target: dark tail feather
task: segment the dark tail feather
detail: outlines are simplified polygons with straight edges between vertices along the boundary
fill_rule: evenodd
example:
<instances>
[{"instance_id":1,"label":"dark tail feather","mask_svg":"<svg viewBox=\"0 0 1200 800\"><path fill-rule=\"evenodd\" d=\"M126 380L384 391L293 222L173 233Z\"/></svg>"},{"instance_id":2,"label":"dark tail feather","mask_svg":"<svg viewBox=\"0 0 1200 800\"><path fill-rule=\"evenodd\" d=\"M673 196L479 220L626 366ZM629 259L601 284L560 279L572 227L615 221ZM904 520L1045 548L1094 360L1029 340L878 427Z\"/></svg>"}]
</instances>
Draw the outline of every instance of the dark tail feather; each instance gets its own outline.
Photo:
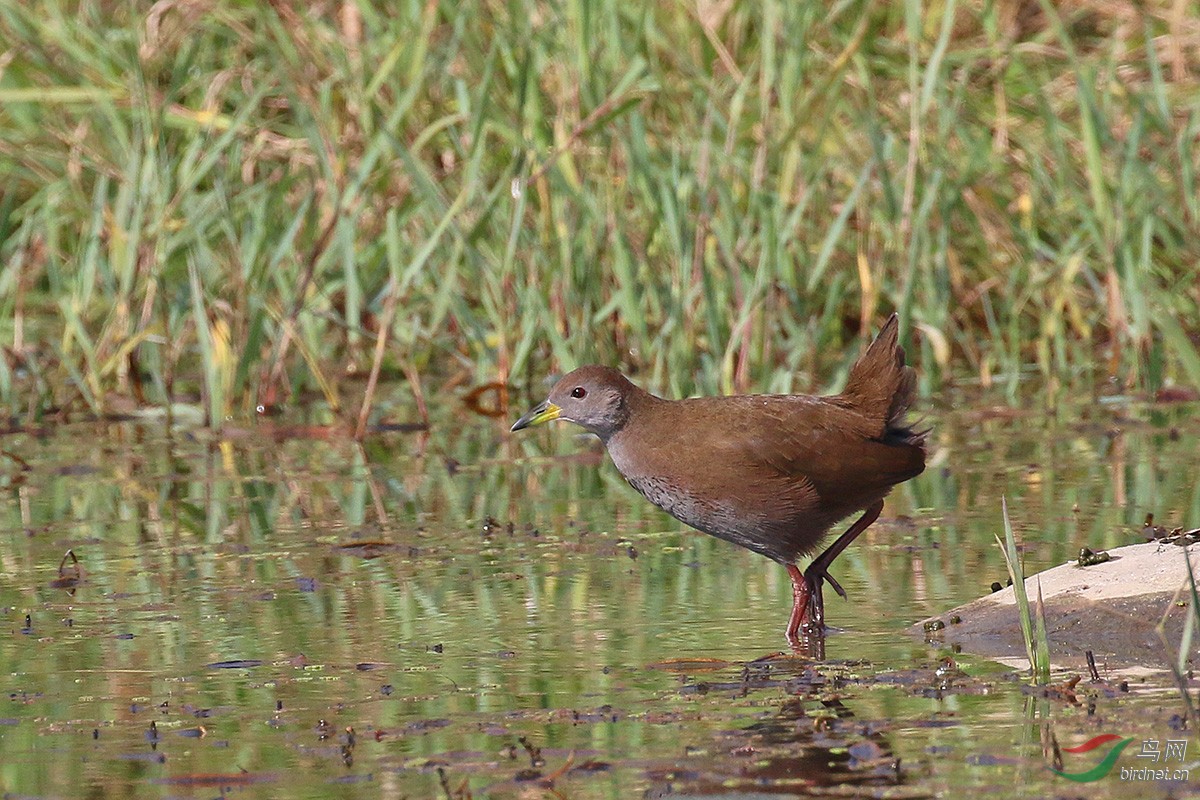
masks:
<instances>
[{"instance_id":1,"label":"dark tail feather","mask_svg":"<svg viewBox=\"0 0 1200 800\"><path fill-rule=\"evenodd\" d=\"M905 365L905 352L898 342L898 317L894 313L885 324L876 338L852 367L841 398L844 404L856 410L869 420L872 438L876 438L891 444L908 444L920 446L924 441L928 431L917 431L905 423L904 417L914 397L916 382L916 374L913 368Z\"/></svg>"}]
</instances>

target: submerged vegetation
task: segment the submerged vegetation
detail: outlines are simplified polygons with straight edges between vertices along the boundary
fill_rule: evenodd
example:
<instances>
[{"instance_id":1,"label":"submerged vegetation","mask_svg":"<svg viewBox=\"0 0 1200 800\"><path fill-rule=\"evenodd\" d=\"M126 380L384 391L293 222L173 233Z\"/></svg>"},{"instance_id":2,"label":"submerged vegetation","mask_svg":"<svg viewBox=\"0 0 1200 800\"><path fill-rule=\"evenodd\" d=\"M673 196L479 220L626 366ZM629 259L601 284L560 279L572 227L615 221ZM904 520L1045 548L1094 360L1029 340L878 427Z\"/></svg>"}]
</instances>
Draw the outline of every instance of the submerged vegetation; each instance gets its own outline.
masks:
<instances>
[{"instance_id":1,"label":"submerged vegetation","mask_svg":"<svg viewBox=\"0 0 1200 800\"><path fill-rule=\"evenodd\" d=\"M617 364L661 391L808 390L831 364L848 369L860 335L893 306L901 311L926 390L960 379L1000 385L1015 398L1022 374L1054 393L1114 380L1118 390L1200 385L1200 242L1198 20L1189 3L910 2L627 4L604 0L553 3L415 0L383 5L343 2L302 9L292 4L48 2L0 4L0 399L0 405L28 420L53 409L106 410L200 396L210 421L313 391L342 406L340 376L404 375L416 401L463 384L525 387L537 376L591 360Z\"/></svg>"}]
</instances>

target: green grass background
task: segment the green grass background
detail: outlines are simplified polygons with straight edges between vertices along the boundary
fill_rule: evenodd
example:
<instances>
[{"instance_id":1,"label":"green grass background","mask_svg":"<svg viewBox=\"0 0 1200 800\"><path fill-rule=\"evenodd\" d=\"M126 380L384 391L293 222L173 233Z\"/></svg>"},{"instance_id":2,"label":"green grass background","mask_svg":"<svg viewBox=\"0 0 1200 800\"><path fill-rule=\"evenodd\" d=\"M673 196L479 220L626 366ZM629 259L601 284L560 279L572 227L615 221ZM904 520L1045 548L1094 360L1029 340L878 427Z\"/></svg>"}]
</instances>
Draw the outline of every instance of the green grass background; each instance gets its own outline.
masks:
<instances>
[{"instance_id":1,"label":"green grass background","mask_svg":"<svg viewBox=\"0 0 1200 800\"><path fill-rule=\"evenodd\" d=\"M379 368L408 406L493 380L539 393L542 376L593 360L618 365L663 393L815 390L837 384L865 335L897 308L926 393L957 383L983 383L1018 401L1036 388L1049 396L1200 387L1199 13L1196 2L676 2L436 0L391 2L0 2L0 404L24 420L60 409L96 412L193 396L212 420L315 393L343 406L342 377Z\"/></svg>"}]
</instances>

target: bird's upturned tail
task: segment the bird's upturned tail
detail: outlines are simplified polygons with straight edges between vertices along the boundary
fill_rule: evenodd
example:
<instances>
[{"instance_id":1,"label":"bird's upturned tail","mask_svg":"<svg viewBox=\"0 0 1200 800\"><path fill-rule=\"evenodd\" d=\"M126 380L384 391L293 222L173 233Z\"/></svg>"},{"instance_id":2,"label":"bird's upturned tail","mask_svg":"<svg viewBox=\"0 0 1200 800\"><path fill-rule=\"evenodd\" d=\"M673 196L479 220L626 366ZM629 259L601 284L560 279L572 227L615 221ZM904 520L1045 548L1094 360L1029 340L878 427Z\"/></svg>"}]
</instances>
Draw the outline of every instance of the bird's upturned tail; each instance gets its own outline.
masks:
<instances>
[{"instance_id":1,"label":"bird's upturned tail","mask_svg":"<svg viewBox=\"0 0 1200 800\"><path fill-rule=\"evenodd\" d=\"M894 313L885 324L876 338L852 367L845 388L839 398L843 404L859 412L870 423L871 437L889 444L923 446L928 430L915 430L904 418L915 393L916 373L912 367L906 366L904 349L898 344L898 317Z\"/></svg>"}]
</instances>

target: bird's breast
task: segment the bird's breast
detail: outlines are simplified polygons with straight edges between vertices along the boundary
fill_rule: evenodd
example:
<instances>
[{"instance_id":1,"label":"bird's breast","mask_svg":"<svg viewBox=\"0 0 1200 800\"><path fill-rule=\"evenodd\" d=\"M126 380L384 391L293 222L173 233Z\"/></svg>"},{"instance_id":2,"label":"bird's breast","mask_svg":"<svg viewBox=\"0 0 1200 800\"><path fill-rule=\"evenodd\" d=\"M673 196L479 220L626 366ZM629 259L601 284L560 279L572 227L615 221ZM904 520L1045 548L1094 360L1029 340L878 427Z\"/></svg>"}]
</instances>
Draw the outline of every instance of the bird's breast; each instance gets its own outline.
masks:
<instances>
[{"instance_id":1,"label":"bird's breast","mask_svg":"<svg viewBox=\"0 0 1200 800\"><path fill-rule=\"evenodd\" d=\"M753 527L753 522L731 502L724 498L704 497L661 477L651 476L626 476L627 481L649 501L677 519L699 530L720 536L727 536L747 527Z\"/></svg>"},{"instance_id":2,"label":"bird's breast","mask_svg":"<svg viewBox=\"0 0 1200 800\"><path fill-rule=\"evenodd\" d=\"M608 442L608 450L614 464L630 485L652 503L681 521L703 530L711 530L712 524L717 518L732 517L732 509L722 509L718 498L708 497L689 488L689 475L680 475L678 469L670 469L671 459L662 452L645 448L628 448L623 438L618 436Z\"/></svg>"}]
</instances>

